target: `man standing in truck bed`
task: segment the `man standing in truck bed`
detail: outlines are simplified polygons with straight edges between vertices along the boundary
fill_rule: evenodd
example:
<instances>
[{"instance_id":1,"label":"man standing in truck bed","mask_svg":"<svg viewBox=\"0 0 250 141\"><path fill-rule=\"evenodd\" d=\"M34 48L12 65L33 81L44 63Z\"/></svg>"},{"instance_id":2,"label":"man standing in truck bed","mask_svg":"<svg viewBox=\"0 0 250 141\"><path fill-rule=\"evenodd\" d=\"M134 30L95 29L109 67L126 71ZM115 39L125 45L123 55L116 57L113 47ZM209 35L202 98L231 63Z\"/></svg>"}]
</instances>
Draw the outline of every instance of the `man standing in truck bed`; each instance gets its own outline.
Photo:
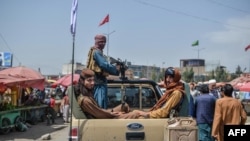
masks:
<instances>
[{"instance_id":1,"label":"man standing in truck bed","mask_svg":"<svg viewBox=\"0 0 250 141\"><path fill-rule=\"evenodd\" d=\"M95 80L94 93L94 97L96 101L101 108L107 109L107 99L108 101L107 94L107 78L106 78L109 74L114 75L119 75L120 67L119 65L115 66L109 63L106 59L103 54L103 50L105 46L106 42L106 37L103 35L96 35L95 38L95 44L94 46L90 48L90 50L88 54L87 64L87 68L88 68L95 72Z\"/></svg>"}]
</instances>

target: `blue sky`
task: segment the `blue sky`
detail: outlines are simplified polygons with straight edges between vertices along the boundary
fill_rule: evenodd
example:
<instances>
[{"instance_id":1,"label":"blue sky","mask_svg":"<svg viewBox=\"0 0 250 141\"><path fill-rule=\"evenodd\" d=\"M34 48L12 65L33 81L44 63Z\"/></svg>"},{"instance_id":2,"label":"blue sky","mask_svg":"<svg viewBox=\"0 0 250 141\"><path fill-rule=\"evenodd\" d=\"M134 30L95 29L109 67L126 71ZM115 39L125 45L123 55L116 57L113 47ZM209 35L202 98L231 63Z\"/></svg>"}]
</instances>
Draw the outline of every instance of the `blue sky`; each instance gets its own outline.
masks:
<instances>
[{"instance_id":1,"label":"blue sky","mask_svg":"<svg viewBox=\"0 0 250 141\"><path fill-rule=\"evenodd\" d=\"M245 53L244 48L250 44L250 0L78 0L77 22L75 44L75 62L79 62L85 64L89 48L94 44L94 36L100 33L109 34L109 55L126 60L138 65L155 65L161 67L175 66L179 68L180 59L197 59L199 50L199 59L205 59L207 64L211 67L218 63L227 67L229 72L234 72L238 64L243 69L250 70L250 49ZM43 74L59 74L62 70L62 65L70 62L72 55L72 48L73 40L69 30L70 26L70 13L72 0L0 0L0 51L5 52L12 52L14 55L13 66L22 65L36 69L40 68ZM110 16L110 22L99 27L98 25L108 13ZM200 45L195 47L190 46L195 40L199 40ZM107 55L107 46L103 52Z\"/></svg>"}]
</instances>

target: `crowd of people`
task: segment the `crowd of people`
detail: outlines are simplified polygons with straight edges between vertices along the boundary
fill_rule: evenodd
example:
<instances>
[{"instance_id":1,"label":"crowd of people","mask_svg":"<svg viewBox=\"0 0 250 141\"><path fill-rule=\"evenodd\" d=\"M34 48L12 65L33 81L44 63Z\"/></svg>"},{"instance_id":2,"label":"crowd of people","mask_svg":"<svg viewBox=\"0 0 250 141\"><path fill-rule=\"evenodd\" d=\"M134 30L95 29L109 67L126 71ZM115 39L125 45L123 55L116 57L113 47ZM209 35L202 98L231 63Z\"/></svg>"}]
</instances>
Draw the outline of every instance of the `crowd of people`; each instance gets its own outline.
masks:
<instances>
[{"instance_id":1,"label":"crowd of people","mask_svg":"<svg viewBox=\"0 0 250 141\"><path fill-rule=\"evenodd\" d=\"M209 83L200 84L190 83L190 92L194 100L195 107L194 116L197 122L199 133L199 141L224 141L224 125L244 125L247 119L247 113L243 105L240 100L236 99L234 95L234 87L230 84L224 84L216 86L216 79L212 79L207 82Z\"/></svg>"}]
</instances>

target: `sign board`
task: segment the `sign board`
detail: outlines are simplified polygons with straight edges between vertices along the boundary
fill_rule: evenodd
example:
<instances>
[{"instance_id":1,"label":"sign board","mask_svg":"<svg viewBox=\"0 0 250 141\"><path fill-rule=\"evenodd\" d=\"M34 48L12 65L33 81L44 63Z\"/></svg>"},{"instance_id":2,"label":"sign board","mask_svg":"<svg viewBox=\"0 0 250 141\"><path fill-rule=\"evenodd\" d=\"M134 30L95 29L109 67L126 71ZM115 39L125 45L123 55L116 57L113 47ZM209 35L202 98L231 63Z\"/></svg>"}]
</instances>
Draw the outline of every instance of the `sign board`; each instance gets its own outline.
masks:
<instances>
[{"instance_id":1,"label":"sign board","mask_svg":"<svg viewBox=\"0 0 250 141\"><path fill-rule=\"evenodd\" d=\"M12 67L12 64L13 54L9 52L0 52L0 67Z\"/></svg>"}]
</instances>

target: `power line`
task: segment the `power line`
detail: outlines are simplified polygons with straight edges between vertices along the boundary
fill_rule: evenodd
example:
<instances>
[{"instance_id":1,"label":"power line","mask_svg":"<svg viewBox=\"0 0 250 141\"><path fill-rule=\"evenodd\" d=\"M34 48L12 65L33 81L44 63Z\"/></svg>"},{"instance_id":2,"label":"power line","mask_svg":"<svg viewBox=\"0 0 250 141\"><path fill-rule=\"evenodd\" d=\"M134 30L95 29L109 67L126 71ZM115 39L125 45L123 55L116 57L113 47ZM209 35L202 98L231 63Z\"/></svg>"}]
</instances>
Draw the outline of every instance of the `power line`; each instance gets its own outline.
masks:
<instances>
[{"instance_id":1,"label":"power line","mask_svg":"<svg viewBox=\"0 0 250 141\"><path fill-rule=\"evenodd\" d=\"M19 65L20 63L20 62L18 58L16 56L12 50L9 46L7 42L4 38L2 34L0 32L0 36L9 50L10 50L15 58L18 62Z\"/></svg>"},{"instance_id":2,"label":"power line","mask_svg":"<svg viewBox=\"0 0 250 141\"><path fill-rule=\"evenodd\" d=\"M217 1L213 0L206 0L212 2L213 3L221 6L224 7L232 9L236 11L239 11L240 12L249 14L250 12L250 11L247 11L233 7L229 6Z\"/></svg>"},{"instance_id":3,"label":"power line","mask_svg":"<svg viewBox=\"0 0 250 141\"><path fill-rule=\"evenodd\" d=\"M192 18L201 20L209 22L214 23L225 25L226 25L238 28L250 30L250 27L241 26L229 24L218 21L211 19L197 16L189 14L179 11L177 11L165 8L164 7L149 3L144 1L138 0L132 0L134 1L140 4L141 4L151 7L163 10L168 12L173 13L180 15L183 15L188 17L192 17Z\"/></svg>"}]
</instances>

